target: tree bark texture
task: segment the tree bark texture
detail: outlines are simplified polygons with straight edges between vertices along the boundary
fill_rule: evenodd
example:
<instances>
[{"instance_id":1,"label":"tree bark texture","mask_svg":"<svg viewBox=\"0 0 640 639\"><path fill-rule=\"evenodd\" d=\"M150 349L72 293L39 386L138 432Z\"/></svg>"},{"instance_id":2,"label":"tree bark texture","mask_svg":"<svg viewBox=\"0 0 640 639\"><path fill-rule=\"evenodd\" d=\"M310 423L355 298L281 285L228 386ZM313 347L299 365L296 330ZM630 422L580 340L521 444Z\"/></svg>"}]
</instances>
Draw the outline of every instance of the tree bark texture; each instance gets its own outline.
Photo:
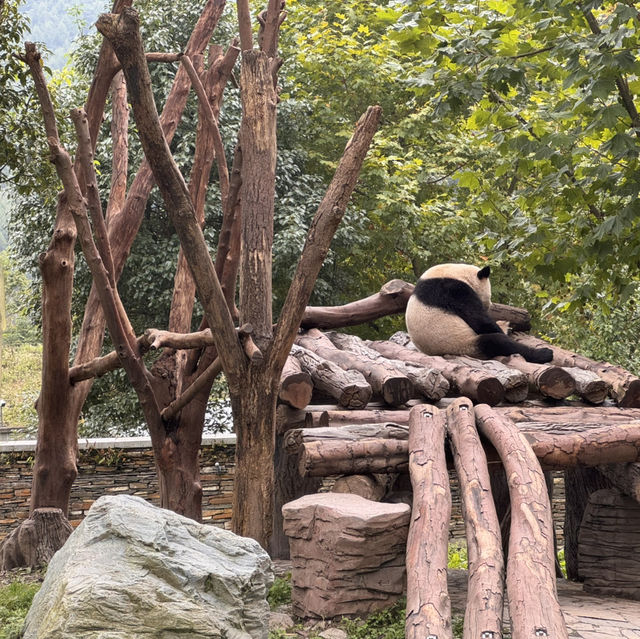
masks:
<instances>
[{"instance_id":1,"label":"tree bark texture","mask_svg":"<svg viewBox=\"0 0 640 639\"><path fill-rule=\"evenodd\" d=\"M349 474L391 473L406 472L408 461L408 448L407 441L377 438L358 441L316 441L304 444L300 457L299 469L302 476L324 476Z\"/></svg>"},{"instance_id":2,"label":"tree bark texture","mask_svg":"<svg viewBox=\"0 0 640 639\"><path fill-rule=\"evenodd\" d=\"M517 639L540 637L569 638L557 597L555 575L555 564L551 510L544 476L533 451L515 425L510 421L500 417L487 406L477 406L476 411L477 424L482 434L488 438L499 453L505 468L509 485L512 517L507 568L507 587L513 637Z\"/></svg>"},{"instance_id":3,"label":"tree bark texture","mask_svg":"<svg viewBox=\"0 0 640 639\"><path fill-rule=\"evenodd\" d=\"M306 307L300 326L305 329L313 328L332 329L363 324L389 315L404 313L409 298L415 288L413 284L395 278L383 285L379 292L366 298L342 306L324 307ZM502 304L492 304L488 312L494 320L508 322L515 331L529 331L531 327L531 319L527 310Z\"/></svg>"},{"instance_id":4,"label":"tree bark texture","mask_svg":"<svg viewBox=\"0 0 640 639\"><path fill-rule=\"evenodd\" d=\"M551 345L533 336L515 333L514 338L523 343L536 348L542 346L551 348L554 354L552 363L558 366L581 368L595 372L612 387L612 396L620 407L640 407L640 379L636 377L621 367L604 362L597 362L576 353Z\"/></svg>"},{"instance_id":5,"label":"tree bark texture","mask_svg":"<svg viewBox=\"0 0 640 639\"><path fill-rule=\"evenodd\" d=\"M481 637L501 637L504 590L504 563L499 522L493 500L486 456L476 429L473 406L470 400L461 398L447 408L447 425L455 467L459 481L467 542L469 569L467 601L464 624L464 639L477 639Z\"/></svg>"},{"instance_id":6,"label":"tree bark texture","mask_svg":"<svg viewBox=\"0 0 640 639\"><path fill-rule=\"evenodd\" d=\"M579 563L579 538L580 528L586 506L592 493L604 488L610 488L610 482L598 472L597 468L578 468L566 470L564 475L565 493L564 543L567 578L573 581L582 581Z\"/></svg>"},{"instance_id":7,"label":"tree bark texture","mask_svg":"<svg viewBox=\"0 0 640 639\"><path fill-rule=\"evenodd\" d=\"M408 300L414 289L414 285L396 279L388 282L382 286L379 292L366 298L342 306L324 307L306 306L300 328L308 329L313 328L327 329L358 325L393 314L404 313Z\"/></svg>"},{"instance_id":8,"label":"tree bark texture","mask_svg":"<svg viewBox=\"0 0 640 639\"><path fill-rule=\"evenodd\" d=\"M407 576L407 596L405 634L406 639L423 639L427 637L452 638L451 607L447 584L448 533L451 510L450 483L445 455L445 433L446 417L444 412L422 404L411 409L409 424L409 469L413 491L413 502L406 554Z\"/></svg>"},{"instance_id":9,"label":"tree bark texture","mask_svg":"<svg viewBox=\"0 0 640 639\"><path fill-rule=\"evenodd\" d=\"M240 323L251 323L258 347L262 348L270 341L272 334L272 258L276 152L276 106L277 100L271 74L270 59L265 53L251 50L242 52L241 88L242 92L243 116L240 131L240 143L243 153L242 176L242 203L243 209L242 242L242 262L240 280Z\"/></svg>"},{"instance_id":10,"label":"tree bark texture","mask_svg":"<svg viewBox=\"0 0 640 639\"><path fill-rule=\"evenodd\" d=\"M296 343L324 358L337 364L345 370L355 370L363 374L375 394L380 395L386 403L395 406L403 405L412 397L413 387L408 377L396 369L390 364L364 359L359 355L338 348L332 344L331 340L317 329L311 329L302 335L298 336Z\"/></svg>"},{"instance_id":11,"label":"tree bark texture","mask_svg":"<svg viewBox=\"0 0 640 639\"><path fill-rule=\"evenodd\" d=\"M284 437L277 433L274 460L274 473L275 477L273 517L273 533L269 546L269 554L272 559L290 559L289 541L283 530L283 520L282 507L286 504L308 494L315 494L322 485L322 479L315 477L302 477L298 469L299 461L299 451L291 452L285 451Z\"/></svg>"},{"instance_id":12,"label":"tree bark texture","mask_svg":"<svg viewBox=\"0 0 640 639\"><path fill-rule=\"evenodd\" d=\"M341 441L360 441L368 439L385 439L408 440L408 427L390 423L382 424L345 425L337 427L327 427L292 429L287 432L284 437L284 445L287 452L294 454L301 451L303 444L318 441L330 441L334 442Z\"/></svg>"},{"instance_id":13,"label":"tree bark texture","mask_svg":"<svg viewBox=\"0 0 640 639\"><path fill-rule=\"evenodd\" d=\"M579 551L580 573L584 580L584 590L589 593L604 596L614 596L640 601L640 561L637 554L632 549L637 548L640 541L640 504L614 489L592 492L584 513L579 535Z\"/></svg>"}]
</instances>

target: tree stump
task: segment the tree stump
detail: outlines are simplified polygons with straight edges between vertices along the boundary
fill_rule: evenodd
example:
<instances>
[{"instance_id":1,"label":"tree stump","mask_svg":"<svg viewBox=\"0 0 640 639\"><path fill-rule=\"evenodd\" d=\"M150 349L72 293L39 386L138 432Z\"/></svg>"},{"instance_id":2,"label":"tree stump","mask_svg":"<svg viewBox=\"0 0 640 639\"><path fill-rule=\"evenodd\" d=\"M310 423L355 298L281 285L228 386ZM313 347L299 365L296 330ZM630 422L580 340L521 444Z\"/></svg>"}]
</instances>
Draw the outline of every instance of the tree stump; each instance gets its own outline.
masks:
<instances>
[{"instance_id":1,"label":"tree stump","mask_svg":"<svg viewBox=\"0 0 640 639\"><path fill-rule=\"evenodd\" d=\"M40 508L34 510L28 519L22 522L4 541L0 547L0 570L8 570L19 567L35 567L47 564L56 551L62 547L73 530L60 508Z\"/></svg>"},{"instance_id":2,"label":"tree stump","mask_svg":"<svg viewBox=\"0 0 640 639\"><path fill-rule=\"evenodd\" d=\"M405 504L388 504L369 501L356 495L333 493L322 493L303 497L283 506L284 528L290 542L292 566L292 601L294 614L303 617L335 618L344 615L364 617L372 612L389 606L403 594L405 579L405 548L411 508Z\"/></svg>"}]
</instances>

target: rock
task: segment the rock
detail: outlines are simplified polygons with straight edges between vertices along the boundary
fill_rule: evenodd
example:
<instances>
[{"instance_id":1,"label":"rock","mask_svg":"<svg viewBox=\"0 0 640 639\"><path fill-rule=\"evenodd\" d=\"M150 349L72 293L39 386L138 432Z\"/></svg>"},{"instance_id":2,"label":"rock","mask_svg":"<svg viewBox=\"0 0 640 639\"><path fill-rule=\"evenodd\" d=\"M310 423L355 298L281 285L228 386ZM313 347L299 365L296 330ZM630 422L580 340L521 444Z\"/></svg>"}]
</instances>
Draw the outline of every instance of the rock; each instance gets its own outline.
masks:
<instances>
[{"instance_id":1,"label":"rock","mask_svg":"<svg viewBox=\"0 0 640 639\"><path fill-rule=\"evenodd\" d=\"M598 595L622 597L628 599L640 600L640 561L638 553L640 549L640 504L616 489L602 489L592 493L586 506L579 532L578 549L578 558L580 575L584 580L584 591Z\"/></svg>"},{"instance_id":2,"label":"rock","mask_svg":"<svg viewBox=\"0 0 640 639\"><path fill-rule=\"evenodd\" d=\"M302 497L283 506L284 530L290 541L292 568L292 601L294 614L304 618L315 617L328 619L344 616L364 616L390 605L402 595L405 583L405 549L410 517L410 507L405 504L393 504L370 501L356 495L335 493L322 493Z\"/></svg>"},{"instance_id":3,"label":"rock","mask_svg":"<svg viewBox=\"0 0 640 639\"><path fill-rule=\"evenodd\" d=\"M293 618L288 614L279 611L275 611L270 613L269 617L269 621L268 625L269 631L281 630L285 630L295 625Z\"/></svg>"},{"instance_id":4,"label":"rock","mask_svg":"<svg viewBox=\"0 0 640 639\"><path fill-rule=\"evenodd\" d=\"M273 580L269 557L257 542L215 527L201 524L166 510L158 508L137 497L119 495L103 497L96 501L86 517L51 561L41 590L37 593L25 623L24 639L67 639L71 637L79 639L184 639L226 638L231 639L267 639L269 610L265 595Z\"/></svg>"},{"instance_id":5,"label":"rock","mask_svg":"<svg viewBox=\"0 0 640 639\"><path fill-rule=\"evenodd\" d=\"M344 630L337 628L328 628L320 633L319 636L323 639L347 639L347 634Z\"/></svg>"}]
</instances>

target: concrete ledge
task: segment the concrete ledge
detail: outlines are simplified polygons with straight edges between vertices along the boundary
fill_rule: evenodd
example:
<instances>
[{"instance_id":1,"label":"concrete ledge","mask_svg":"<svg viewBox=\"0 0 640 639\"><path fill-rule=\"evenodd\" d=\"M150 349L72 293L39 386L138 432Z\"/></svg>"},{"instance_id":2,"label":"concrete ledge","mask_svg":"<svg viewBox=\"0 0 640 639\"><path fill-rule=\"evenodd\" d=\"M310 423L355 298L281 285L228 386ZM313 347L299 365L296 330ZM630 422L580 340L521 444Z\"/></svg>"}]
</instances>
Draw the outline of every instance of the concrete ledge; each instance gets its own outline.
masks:
<instances>
[{"instance_id":1,"label":"concrete ledge","mask_svg":"<svg viewBox=\"0 0 640 639\"><path fill-rule=\"evenodd\" d=\"M78 449L95 449L99 450L110 449L149 449L152 447L150 437L143 436L139 437L111 438L82 438L78 440ZM23 452L36 451L37 440L10 440L0 441L0 453ZM202 446L225 445L233 445L237 442L235 434L230 434L224 434L206 435L202 437Z\"/></svg>"}]
</instances>

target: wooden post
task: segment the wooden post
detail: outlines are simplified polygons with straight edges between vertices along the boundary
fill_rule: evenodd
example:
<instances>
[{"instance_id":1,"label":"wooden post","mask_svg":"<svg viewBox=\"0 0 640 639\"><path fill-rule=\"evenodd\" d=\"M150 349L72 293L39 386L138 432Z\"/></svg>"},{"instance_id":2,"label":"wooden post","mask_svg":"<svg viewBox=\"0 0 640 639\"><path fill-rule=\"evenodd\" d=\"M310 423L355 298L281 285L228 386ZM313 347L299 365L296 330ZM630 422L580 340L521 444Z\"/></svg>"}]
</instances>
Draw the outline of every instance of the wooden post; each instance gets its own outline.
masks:
<instances>
[{"instance_id":1,"label":"wooden post","mask_svg":"<svg viewBox=\"0 0 640 639\"><path fill-rule=\"evenodd\" d=\"M501 457L509 484L512 522L510 531L509 558L507 565L507 588L514 639L532 639L536 637L547 637L557 639L568 639L568 633L558 601L556 589L552 514L544 476L533 450L511 420L502 418L486 405L476 406L477 427L492 443Z\"/></svg>"},{"instance_id":2,"label":"wooden post","mask_svg":"<svg viewBox=\"0 0 640 639\"><path fill-rule=\"evenodd\" d=\"M459 480L467 542L469 566L468 593L464 624L464 639L478 639L482 637L501 637L502 621L504 586L504 563L499 523L492 495L487 460L475 426L475 417L471 400L460 398L447 408L447 424L456 471Z\"/></svg>"},{"instance_id":3,"label":"wooden post","mask_svg":"<svg viewBox=\"0 0 640 639\"><path fill-rule=\"evenodd\" d=\"M407 572L407 599L405 633L406 639L449 639L453 637L451 623L451 605L447 587L448 531L451 512L451 499L444 445L445 435L445 413L432 406L420 405L411 409L410 415L409 456L409 466L413 491L413 504L406 556Z\"/></svg>"}]
</instances>

